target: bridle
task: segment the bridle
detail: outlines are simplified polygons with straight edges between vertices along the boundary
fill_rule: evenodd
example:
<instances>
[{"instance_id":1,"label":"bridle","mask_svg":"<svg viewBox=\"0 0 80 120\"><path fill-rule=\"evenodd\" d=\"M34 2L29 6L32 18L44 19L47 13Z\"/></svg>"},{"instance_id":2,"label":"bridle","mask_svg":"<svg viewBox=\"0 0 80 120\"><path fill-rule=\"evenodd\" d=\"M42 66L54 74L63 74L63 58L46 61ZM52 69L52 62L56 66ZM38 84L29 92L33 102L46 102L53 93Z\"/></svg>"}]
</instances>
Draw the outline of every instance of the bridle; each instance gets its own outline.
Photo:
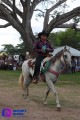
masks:
<instances>
[{"instance_id":1,"label":"bridle","mask_svg":"<svg viewBox=\"0 0 80 120\"><path fill-rule=\"evenodd\" d=\"M67 63L71 62L67 60L65 58L64 52L63 55L64 64L67 65ZM67 49L67 52L69 52L69 55L70 53Z\"/></svg>"},{"instance_id":2,"label":"bridle","mask_svg":"<svg viewBox=\"0 0 80 120\"><path fill-rule=\"evenodd\" d=\"M60 56L60 61L63 53L63 60L64 62L61 61L64 65L65 66L63 70L61 72L57 72L53 70L52 70L50 67L48 71L53 74L56 75L57 79L59 75L59 74L63 72L67 67L67 63L70 62L66 60L65 57L64 53L66 51L63 51L63 52ZM68 51L67 51L67 52L71 53Z\"/></svg>"}]
</instances>

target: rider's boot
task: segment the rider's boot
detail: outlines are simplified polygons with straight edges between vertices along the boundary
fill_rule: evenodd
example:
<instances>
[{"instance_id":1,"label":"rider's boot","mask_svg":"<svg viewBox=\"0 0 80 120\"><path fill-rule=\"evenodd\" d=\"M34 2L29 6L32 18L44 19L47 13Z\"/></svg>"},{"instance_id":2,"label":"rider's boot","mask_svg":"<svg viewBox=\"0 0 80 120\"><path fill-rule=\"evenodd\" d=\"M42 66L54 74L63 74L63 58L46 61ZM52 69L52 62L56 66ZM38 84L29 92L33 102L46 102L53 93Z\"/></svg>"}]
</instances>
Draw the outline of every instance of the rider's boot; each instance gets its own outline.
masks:
<instances>
[{"instance_id":1,"label":"rider's boot","mask_svg":"<svg viewBox=\"0 0 80 120\"><path fill-rule=\"evenodd\" d=\"M34 75L32 82L36 84L38 83L38 78L35 76Z\"/></svg>"}]
</instances>

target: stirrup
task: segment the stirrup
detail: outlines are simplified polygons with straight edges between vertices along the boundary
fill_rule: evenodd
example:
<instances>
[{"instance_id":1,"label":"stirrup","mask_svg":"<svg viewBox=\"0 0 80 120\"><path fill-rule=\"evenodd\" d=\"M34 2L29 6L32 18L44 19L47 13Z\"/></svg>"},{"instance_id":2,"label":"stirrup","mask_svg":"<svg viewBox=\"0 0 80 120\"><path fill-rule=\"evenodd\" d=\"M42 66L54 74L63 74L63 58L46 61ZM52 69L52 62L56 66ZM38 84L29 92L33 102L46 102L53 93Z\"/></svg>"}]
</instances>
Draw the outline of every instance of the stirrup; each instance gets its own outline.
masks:
<instances>
[{"instance_id":1,"label":"stirrup","mask_svg":"<svg viewBox=\"0 0 80 120\"><path fill-rule=\"evenodd\" d=\"M37 84L38 82L37 78L35 76L32 81L32 83L33 83Z\"/></svg>"}]
</instances>

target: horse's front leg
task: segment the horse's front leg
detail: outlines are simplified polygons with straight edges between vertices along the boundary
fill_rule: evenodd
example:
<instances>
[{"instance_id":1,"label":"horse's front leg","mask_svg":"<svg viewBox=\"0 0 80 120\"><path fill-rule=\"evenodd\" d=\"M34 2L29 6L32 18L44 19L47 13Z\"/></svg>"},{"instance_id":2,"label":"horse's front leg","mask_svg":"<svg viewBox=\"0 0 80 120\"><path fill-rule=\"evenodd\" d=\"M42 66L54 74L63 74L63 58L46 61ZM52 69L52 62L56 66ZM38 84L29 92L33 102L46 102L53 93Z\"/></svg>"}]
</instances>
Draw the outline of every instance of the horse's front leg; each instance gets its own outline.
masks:
<instances>
[{"instance_id":1,"label":"horse's front leg","mask_svg":"<svg viewBox=\"0 0 80 120\"><path fill-rule=\"evenodd\" d=\"M58 111L61 111L61 107L58 96L57 92L54 86L54 84L52 86L54 87L51 88L52 94L53 92L56 98L56 103L57 107L56 105Z\"/></svg>"},{"instance_id":2,"label":"horse's front leg","mask_svg":"<svg viewBox=\"0 0 80 120\"><path fill-rule=\"evenodd\" d=\"M53 94L55 95L56 99L56 103L57 107L56 105L58 111L62 110L61 109L61 104L60 106L58 95L53 83L50 79L50 78L47 77L46 81L48 86Z\"/></svg>"},{"instance_id":3,"label":"horse's front leg","mask_svg":"<svg viewBox=\"0 0 80 120\"><path fill-rule=\"evenodd\" d=\"M58 96L56 89L55 90L54 95L55 93L56 98L57 110L60 111L61 111L61 107Z\"/></svg>"}]
</instances>

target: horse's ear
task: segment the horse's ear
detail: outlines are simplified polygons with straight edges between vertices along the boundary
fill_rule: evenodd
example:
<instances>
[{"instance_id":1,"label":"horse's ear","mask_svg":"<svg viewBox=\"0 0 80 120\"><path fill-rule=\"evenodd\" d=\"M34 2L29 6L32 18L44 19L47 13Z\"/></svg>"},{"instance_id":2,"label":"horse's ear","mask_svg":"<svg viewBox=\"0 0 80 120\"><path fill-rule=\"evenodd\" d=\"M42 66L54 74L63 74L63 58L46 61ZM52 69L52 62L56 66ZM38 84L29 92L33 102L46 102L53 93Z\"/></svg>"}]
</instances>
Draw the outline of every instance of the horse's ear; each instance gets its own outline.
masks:
<instances>
[{"instance_id":1,"label":"horse's ear","mask_svg":"<svg viewBox=\"0 0 80 120\"><path fill-rule=\"evenodd\" d=\"M66 44L64 47L65 51L66 49Z\"/></svg>"},{"instance_id":2,"label":"horse's ear","mask_svg":"<svg viewBox=\"0 0 80 120\"><path fill-rule=\"evenodd\" d=\"M66 45L65 44L63 51L66 51L67 47L66 49Z\"/></svg>"}]
</instances>

